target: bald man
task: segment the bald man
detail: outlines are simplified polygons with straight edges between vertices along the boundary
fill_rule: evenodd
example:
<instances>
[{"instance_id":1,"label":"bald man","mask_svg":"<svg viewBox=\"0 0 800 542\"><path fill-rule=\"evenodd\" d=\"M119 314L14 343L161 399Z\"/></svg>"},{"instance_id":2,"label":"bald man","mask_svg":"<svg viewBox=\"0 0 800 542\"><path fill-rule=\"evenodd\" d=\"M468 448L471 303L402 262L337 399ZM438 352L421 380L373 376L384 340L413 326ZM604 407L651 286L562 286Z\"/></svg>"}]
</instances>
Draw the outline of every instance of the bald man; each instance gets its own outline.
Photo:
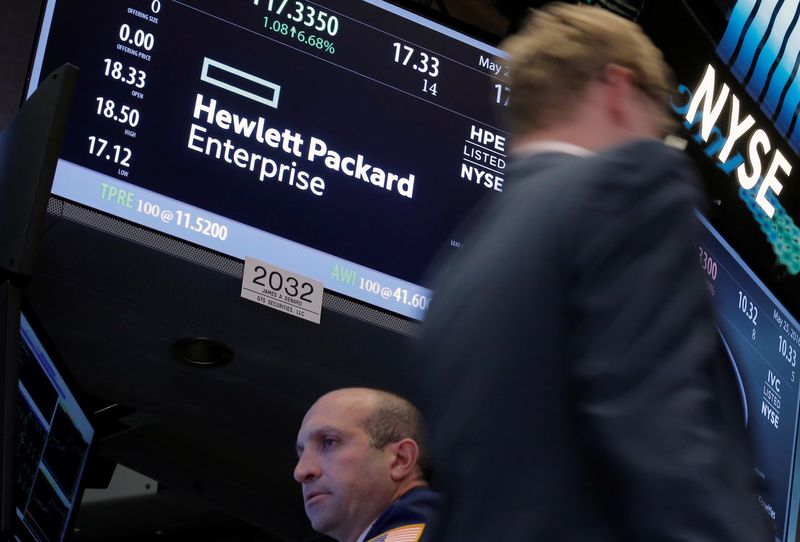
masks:
<instances>
[{"instance_id":1,"label":"bald man","mask_svg":"<svg viewBox=\"0 0 800 542\"><path fill-rule=\"evenodd\" d=\"M384 391L362 388L347 388L331 392L318 399L306 413L297 437L298 462L293 476L302 485L305 511L314 529L341 542L381 542L395 540L414 542L425 541L426 527L440 505L440 496L429 489L425 474L427 462L423 422L419 411L407 400Z\"/></svg>"}]
</instances>

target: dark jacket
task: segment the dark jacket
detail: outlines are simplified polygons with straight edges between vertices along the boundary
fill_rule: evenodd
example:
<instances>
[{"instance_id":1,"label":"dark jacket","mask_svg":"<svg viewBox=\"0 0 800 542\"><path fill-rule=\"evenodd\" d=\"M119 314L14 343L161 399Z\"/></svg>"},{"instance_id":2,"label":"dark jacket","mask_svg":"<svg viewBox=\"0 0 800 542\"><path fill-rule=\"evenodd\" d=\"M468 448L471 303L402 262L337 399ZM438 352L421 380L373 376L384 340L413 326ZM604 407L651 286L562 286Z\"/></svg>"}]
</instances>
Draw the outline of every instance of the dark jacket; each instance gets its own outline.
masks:
<instances>
[{"instance_id":1,"label":"dark jacket","mask_svg":"<svg viewBox=\"0 0 800 542\"><path fill-rule=\"evenodd\" d=\"M407 542L423 542L430 539L429 525L434 520L441 507L441 496L428 488L422 487L412 489L404 494L381 514L374 523L364 538L365 542L385 542L388 538L390 542L393 538Z\"/></svg>"},{"instance_id":2,"label":"dark jacket","mask_svg":"<svg viewBox=\"0 0 800 542\"><path fill-rule=\"evenodd\" d=\"M682 155L656 141L640 141L586 158L554 153L536 155L514 163L503 194L490 206L445 274L436 281L431 311L424 324L421 350L414 358L420 393L416 398L430 422L435 481L447 499L441 542L606 541L758 542L770 539L753 493L754 476L741 426L720 406L720 384L712 368L717 347L711 312L694 256L695 206L701 198L694 174Z\"/></svg>"}]
</instances>

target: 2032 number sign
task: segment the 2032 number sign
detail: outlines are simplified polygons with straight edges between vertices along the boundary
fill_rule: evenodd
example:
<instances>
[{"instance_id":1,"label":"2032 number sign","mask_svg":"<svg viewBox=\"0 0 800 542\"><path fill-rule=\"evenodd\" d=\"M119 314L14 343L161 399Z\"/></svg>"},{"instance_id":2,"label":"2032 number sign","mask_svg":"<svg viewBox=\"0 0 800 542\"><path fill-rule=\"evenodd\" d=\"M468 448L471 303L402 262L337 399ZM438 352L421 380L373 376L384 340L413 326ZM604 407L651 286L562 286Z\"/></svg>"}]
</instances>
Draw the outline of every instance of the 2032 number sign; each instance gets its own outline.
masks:
<instances>
[{"instance_id":1,"label":"2032 number sign","mask_svg":"<svg viewBox=\"0 0 800 542\"><path fill-rule=\"evenodd\" d=\"M247 257L245 261L241 294L242 297L288 314L320 324L323 291L323 283L253 258Z\"/></svg>"}]
</instances>

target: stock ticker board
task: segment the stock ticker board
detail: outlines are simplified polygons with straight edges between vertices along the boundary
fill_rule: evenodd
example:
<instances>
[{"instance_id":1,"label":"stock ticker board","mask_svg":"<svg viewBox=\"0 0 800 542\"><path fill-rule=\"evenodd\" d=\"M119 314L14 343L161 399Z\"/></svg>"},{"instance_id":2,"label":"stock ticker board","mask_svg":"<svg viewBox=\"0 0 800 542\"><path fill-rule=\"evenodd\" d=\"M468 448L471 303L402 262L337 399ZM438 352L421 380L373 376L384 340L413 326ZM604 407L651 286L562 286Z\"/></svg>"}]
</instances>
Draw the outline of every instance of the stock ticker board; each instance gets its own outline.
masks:
<instances>
[{"instance_id":1,"label":"stock ticker board","mask_svg":"<svg viewBox=\"0 0 800 542\"><path fill-rule=\"evenodd\" d=\"M507 74L494 47L383 1L212 0L58 0L47 3L30 85L66 61L82 69L70 127L54 184L54 194L241 259L252 257L320 281L328 289L402 315L421 320L432 297L423 276L442 245L455 250L462 242L449 235L482 197L503 191L508 136L496 123L508 100Z\"/></svg>"}]
</instances>

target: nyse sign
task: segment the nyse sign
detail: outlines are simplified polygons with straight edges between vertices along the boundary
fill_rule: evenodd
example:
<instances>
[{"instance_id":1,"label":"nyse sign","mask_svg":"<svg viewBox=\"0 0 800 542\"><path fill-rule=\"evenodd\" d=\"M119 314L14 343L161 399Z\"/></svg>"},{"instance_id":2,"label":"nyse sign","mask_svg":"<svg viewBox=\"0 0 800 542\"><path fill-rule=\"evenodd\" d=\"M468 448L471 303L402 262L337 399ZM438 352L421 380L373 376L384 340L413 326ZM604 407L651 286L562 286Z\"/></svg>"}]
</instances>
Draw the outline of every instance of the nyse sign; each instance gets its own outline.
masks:
<instances>
[{"instance_id":1,"label":"nyse sign","mask_svg":"<svg viewBox=\"0 0 800 542\"><path fill-rule=\"evenodd\" d=\"M719 167L731 175L735 172L739 185L746 190L757 188L755 201L770 219L775 215L775 208L768 198L770 193L778 196L783 188L783 182L792 170L792 165L781 150L771 141L767 131L757 125L755 118L751 114L742 115L740 100L725 82L717 86L715 69L709 64L701 81L694 92L684 85L678 87L679 96L673 99L673 109L685 118L685 126L690 129L699 126L698 138L707 145L706 154L711 157L715 156ZM720 117L728 103L728 123L720 125ZM765 175L763 159L768 163Z\"/></svg>"}]
</instances>

